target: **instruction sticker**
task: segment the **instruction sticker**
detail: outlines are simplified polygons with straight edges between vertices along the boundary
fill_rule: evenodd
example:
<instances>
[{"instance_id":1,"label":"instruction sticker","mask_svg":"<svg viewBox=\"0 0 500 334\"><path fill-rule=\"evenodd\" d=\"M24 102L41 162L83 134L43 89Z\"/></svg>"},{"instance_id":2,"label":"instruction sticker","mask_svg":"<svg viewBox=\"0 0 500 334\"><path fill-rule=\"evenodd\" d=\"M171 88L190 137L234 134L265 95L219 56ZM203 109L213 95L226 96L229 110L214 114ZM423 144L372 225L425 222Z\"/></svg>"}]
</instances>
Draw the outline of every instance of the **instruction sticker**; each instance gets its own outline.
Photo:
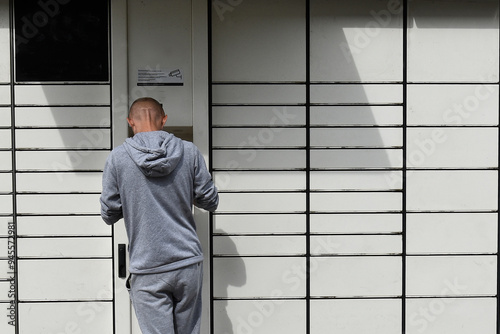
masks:
<instances>
[{"instance_id":1,"label":"instruction sticker","mask_svg":"<svg viewBox=\"0 0 500 334\"><path fill-rule=\"evenodd\" d=\"M179 69L168 70L162 69L138 69L138 73L137 86L156 86L179 85L183 85L184 83L182 71Z\"/></svg>"}]
</instances>

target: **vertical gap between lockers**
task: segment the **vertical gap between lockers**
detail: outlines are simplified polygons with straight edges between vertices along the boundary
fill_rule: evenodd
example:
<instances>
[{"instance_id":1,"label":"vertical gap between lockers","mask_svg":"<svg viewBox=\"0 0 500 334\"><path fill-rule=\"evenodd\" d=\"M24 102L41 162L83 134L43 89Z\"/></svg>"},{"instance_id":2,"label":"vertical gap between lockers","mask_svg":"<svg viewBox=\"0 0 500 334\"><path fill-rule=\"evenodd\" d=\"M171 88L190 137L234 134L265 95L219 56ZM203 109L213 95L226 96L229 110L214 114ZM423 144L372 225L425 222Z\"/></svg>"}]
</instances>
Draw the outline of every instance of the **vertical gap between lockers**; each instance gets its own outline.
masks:
<instances>
[{"instance_id":1,"label":"vertical gap between lockers","mask_svg":"<svg viewBox=\"0 0 500 334\"><path fill-rule=\"evenodd\" d=\"M407 65L408 37L408 17L409 15L408 0L403 0L403 22L402 26L403 30L403 68L402 66L403 74L403 104L402 108L403 116L403 136L402 159L403 163L402 168L402 278L401 282L402 286L401 313L401 330L403 334L406 333L406 238L407 234L406 229L406 191L407 163L406 159L407 155Z\"/></svg>"},{"instance_id":2,"label":"vertical gap between lockers","mask_svg":"<svg viewBox=\"0 0 500 334\"><path fill-rule=\"evenodd\" d=\"M213 164L212 135L212 0L207 0L207 36L208 46L207 50L208 74L208 83L207 81L208 89L208 125L207 123L208 131L208 154L209 158L208 165L209 171L213 176ZM209 255L210 289L209 293L210 299L209 322L210 333L215 334L214 327L214 300L213 269L213 213L209 213Z\"/></svg>"},{"instance_id":3,"label":"vertical gap between lockers","mask_svg":"<svg viewBox=\"0 0 500 334\"><path fill-rule=\"evenodd\" d=\"M18 300L19 296L18 273L17 268L18 268L17 231L17 206L16 167L16 158L15 149L16 145L15 126L16 123L15 118L15 95L14 91L15 79L15 53L14 46L15 42L14 21L14 0L9 0L9 11L10 45L10 94L11 100L10 104L11 108L11 159L12 181L12 221L14 229L13 230L14 254L14 271L13 275L14 279L15 294L14 298L15 308L15 333L19 334L19 304Z\"/></svg>"},{"instance_id":4,"label":"vertical gap between lockers","mask_svg":"<svg viewBox=\"0 0 500 334\"><path fill-rule=\"evenodd\" d=\"M310 117L311 95L311 80L310 71L311 67L310 54L311 56L310 39L311 9L310 0L306 0L305 6L306 18L306 46L305 50L306 54L306 83L305 87L306 91L306 113L305 117L306 125L306 147L305 151L306 155L306 208L305 216L306 218L306 271L306 306L306 333L309 334L311 331L311 266L311 254L310 247L311 243L310 234L310 222L311 218L310 209L310 197L311 193L310 180L311 163L310 134Z\"/></svg>"}]
</instances>

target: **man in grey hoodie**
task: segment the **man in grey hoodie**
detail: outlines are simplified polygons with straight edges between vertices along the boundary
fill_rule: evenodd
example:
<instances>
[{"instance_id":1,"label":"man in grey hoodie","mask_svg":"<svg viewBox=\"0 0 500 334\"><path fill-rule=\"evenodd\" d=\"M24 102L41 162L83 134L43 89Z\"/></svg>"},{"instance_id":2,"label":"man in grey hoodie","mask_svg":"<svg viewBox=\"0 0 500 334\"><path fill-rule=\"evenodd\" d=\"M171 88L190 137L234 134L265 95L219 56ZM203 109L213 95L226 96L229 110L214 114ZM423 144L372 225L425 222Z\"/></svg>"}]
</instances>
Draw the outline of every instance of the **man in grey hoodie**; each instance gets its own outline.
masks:
<instances>
[{"instance_id":1,"label":"man in grey hoodie","mask_svg":"<svg viewBox=\"0 0 500 334\"><path fill-rule=\"evenodd\" d=\"M192 205L211 211L216 210L218 203L218 193L201 154L194 144L180 139L162 129L167 119L161 104L151 98L140 98L132 104L127 120L135 135L111 151L104 168L102 193L100 198L102 219L108 224L113 224L123 217L129 241L130 271L130 296L143 334L198 334L200 330L201 307L202 267L203 256L192 212Z\"/></svg>"}]
</instances>

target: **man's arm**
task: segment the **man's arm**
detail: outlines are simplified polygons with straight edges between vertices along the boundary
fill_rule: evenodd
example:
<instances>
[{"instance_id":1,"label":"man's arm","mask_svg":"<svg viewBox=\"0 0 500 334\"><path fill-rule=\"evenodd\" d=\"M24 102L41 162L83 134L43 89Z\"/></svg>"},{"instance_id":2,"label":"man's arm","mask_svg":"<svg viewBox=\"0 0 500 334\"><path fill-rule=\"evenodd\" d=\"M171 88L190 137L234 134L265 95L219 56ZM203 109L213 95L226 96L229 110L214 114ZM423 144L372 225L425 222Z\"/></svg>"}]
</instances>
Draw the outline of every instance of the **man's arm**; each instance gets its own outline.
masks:
<instances>
[{"instance_id":1,"label":"man's arm","mask_svg":"<svg viewBox=\"0 0 500 334\"><path fill-rule=\"evenodd\" d=\"M109 156L106 162L103 173L102 186L102 191L100 199L101 209L101 216L104 221L110 225L116 222L123 217L122 207L116 174L113 166L111 160L111 156Z\"/></svg>"},{"instance_id":2,"label":"man's arm","mask_svg":"<svg viewBox=\"0 0 500 334\"><path fill-rule=\"evenodd\" d=\"M194 204L198 207L212 212L216 210L219 202L219 198L217 189L214 184L211 176L207 169L206 164L201 154L197 148L196 150L195 172L194 187Z\"/></svg>"}]
</instances>

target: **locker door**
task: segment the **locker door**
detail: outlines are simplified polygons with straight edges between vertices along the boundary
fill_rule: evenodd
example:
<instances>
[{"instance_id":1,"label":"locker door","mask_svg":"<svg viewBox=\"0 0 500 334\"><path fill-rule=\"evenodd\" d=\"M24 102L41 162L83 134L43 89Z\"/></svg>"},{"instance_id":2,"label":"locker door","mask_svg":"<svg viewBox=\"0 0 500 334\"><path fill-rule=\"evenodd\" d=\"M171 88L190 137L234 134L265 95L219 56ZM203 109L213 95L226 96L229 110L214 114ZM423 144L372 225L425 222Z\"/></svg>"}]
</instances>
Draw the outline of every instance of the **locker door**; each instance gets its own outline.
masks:
<instances>
[{"instance_id":1,"label":"locker door","mask_svg":"<svg viewBox=\"0 0 500 334\"><path fill-rule=\"evenodd\" d=\"M127 96L125 100L128 105L138 97L149 96L161 102L168 116L165 130L173 133L180 138L193 141L203 154L208 151L208 133L207 84L206 47L207 5L206 0L128 0L127 5L127 69L128 77L126 90ZM174 83L145 83L139 80L138 72L169 71L179 70L182 76L181 81ZM208 256L208 214L195 210L195 219L198 225L198 234L201 240L204 253ZM141 334L130 301L126 299L124 293L122 303L124 313L129 307L131 316L130 328L133 334ZM208 333L208 317L209 301L207 296L204 303L202 326L202 333ZM116 127L127 127L125 117L114 120ZM206 293L209 289L209 283L205 281ZM117 145L123 142L122 138L115 141ZM206 271L204 277L208 281L209 275ZM123 227L123 222L118 222L119 228ZM128 243L124 238L121 243ZM209 265L203 266L208 271ZM132 135L128 132L124 137Z\"/></svg>"}]
</instances>

